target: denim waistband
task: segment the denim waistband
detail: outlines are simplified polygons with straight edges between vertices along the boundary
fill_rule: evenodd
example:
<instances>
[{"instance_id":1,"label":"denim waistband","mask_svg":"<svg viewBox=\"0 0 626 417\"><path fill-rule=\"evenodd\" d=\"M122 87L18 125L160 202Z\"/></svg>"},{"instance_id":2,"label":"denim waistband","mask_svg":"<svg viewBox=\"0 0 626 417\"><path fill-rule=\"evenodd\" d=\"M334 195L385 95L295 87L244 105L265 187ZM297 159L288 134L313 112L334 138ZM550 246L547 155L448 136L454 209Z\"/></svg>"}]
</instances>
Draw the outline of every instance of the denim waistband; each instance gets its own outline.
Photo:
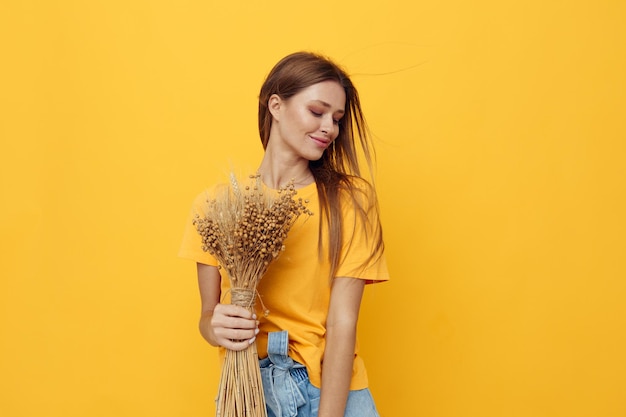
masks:
<instances>
[{"instance_id":1,"label":"denim waistband","mask_svg":"<svg viewBox=\"0 0 626 417\"><path fill-rule=\"evenodd\" d=\"M305 366L295 361L288 356L288 331L281 331L268 333L268 357L259 361L265 394L267 407L272 411L274 415L282 417L289 417L297 415L297 408L305 403L305 399L298 388L298 384L304 380L308 380L308 374Z\"/></svg>"},{"instance_id":2,"label":"denim waistband","mask_svg":"<svg viewBox=\"0 0 626 417\"><path fill-rule=\"evenodd\" d=\"M298 363L294 361L294 365L299 367L294 367L288 368L288 370L294 381L294 382L298 383L309 378L307 368ZM273 364L269 358L264 358L259 360L259 364L261 368L267 368Z\"/></svg>"}]
</instances>

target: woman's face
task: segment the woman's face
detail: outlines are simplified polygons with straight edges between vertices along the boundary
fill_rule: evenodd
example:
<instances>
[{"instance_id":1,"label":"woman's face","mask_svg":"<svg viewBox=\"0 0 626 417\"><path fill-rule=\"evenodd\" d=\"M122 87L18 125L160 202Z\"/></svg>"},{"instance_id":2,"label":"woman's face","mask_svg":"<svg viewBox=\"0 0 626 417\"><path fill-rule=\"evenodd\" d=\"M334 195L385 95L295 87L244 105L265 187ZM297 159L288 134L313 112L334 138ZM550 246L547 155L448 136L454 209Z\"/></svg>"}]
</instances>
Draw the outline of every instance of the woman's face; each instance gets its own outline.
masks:
<instances>
[{"instance_id":1,"label":"woman's face","mask_svg":"<svg viewBox=\"0 0 626 417\"><path fill-rule=\"evenodd\" d=\"M310 161L320 159L324 151L337 137L339 133L339 120L344 116L346 98L344 89L336 81L325 81L313 85L301 91L287 100L282 99L276 95L271 96L268 104L273 117L273 121L270 136L269 145L291 152L296 156Z\"/></svg>"}]
</instances>

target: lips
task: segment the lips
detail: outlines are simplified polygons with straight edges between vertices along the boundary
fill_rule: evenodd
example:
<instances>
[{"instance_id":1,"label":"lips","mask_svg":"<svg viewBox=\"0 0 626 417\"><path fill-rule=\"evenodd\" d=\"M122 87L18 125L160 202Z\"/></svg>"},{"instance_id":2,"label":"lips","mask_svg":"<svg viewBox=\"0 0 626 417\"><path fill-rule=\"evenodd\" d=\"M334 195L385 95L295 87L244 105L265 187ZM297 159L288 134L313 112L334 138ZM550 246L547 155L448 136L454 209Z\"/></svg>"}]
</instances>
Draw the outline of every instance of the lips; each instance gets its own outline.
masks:
<instances>
[{"instance_id":1,"label":"lips","mask_svg":"<svg viewBox=\"0 0 626 417\"><path fill-rule=\"evenodd\" d=\"M320 147L325 148L330 144L330 140L326 139L327 138L322 138L310 135L309 137L313 140L313 142L319 146Z\"/></svg>"}]
</instances>

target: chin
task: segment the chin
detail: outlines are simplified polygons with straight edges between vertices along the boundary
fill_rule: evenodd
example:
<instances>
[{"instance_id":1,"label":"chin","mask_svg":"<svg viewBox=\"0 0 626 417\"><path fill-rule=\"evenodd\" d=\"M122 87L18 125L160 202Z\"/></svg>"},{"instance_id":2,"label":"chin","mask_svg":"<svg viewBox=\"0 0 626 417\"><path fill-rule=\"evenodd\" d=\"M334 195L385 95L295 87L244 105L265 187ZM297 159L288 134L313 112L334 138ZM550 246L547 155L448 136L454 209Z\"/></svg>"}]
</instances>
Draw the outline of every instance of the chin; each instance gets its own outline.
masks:
<instances>
[{"instance_id":1,"label":"chin","mask_svg":"<svg viewBox=\"0 0 626 417\"><path fill-rule=\"evenodd\" d=\"M305 156L305 160L306 158L309 162L313 162L321 160L323 156L323 152L318 154L313 154Z\"/></svg>"},{"instance_id":2,"label":"chin","mask_svg":"<svg viewBox=\"0 0 626 417\"><path fill-rule=\"evenodd\" d=\"M303 152L301 151L299 156L303 159L305 159L310 162L318 161L322 158L324 154L324 150L311 149L309 149Z\"/></svg>"}]
</instances>

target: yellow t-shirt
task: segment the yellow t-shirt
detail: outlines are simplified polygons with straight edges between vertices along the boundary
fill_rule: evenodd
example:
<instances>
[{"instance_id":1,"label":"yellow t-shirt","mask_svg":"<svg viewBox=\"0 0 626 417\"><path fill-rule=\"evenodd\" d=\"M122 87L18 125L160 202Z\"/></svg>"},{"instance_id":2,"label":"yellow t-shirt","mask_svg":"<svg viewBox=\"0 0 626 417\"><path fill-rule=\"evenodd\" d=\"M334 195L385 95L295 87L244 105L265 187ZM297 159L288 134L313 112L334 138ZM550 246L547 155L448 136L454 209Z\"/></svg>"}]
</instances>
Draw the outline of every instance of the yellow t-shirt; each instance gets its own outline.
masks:
<instances>
[{"instance_id":1,"label":"yellow t-shirt","mask_svg":"<svg viewBox=\"0 0 626 417\"><path fill-rule=\"evenodd\" d=\"M322 363L325 346L325 326L330 298L329 262L324 255L321 260L318 254L318 232L320 217L319 202L316 185L312 184L298 190L296 197L310 202L306 205L315 214L311 216L302 215L293 226L284 242L285 250L275 259L258 285L258 292L263 302L256 301L256 306L260 332L257 337L257 349L260 358L267 357L267 332L287 330L289 334L289 356L307 367L311 384L320 388ZM386 262L384 255L365 265L374 244L368 237L373 236L368 226L359 222L350 204L343 204L344 220L342 259L336 276L364 279L369 283L384 281L389 279ZM190 219L187 224L179 255L203 264L217 265L215 258L201 249L201 240ZM366 388L368 384L364 363L359 355L357 343L350 390ZM202 216L203 208L211 191L206 191L197 197L192 208L191 219L197 213ZM222 294L227 294L230 282L222 276ZM262 304L269 310L269 314L264 317Z\"/></svg>"}]
</instances>

